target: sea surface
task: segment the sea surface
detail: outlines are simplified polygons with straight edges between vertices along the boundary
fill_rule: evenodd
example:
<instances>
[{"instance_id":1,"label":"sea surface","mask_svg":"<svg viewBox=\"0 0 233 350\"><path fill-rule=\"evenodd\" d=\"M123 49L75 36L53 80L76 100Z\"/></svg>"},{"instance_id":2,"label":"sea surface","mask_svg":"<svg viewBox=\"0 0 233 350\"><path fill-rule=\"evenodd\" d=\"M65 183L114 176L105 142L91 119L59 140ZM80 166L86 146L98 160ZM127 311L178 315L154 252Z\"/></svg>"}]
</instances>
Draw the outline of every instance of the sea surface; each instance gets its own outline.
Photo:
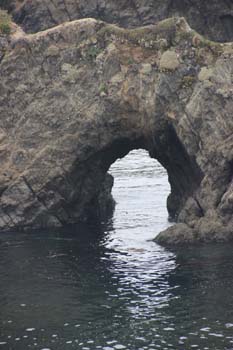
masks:
<instances>
[{"instance_id":1,"label":"sea surface","mask_svg":"<svg viewBox=\"0 0 233 350\"><path fill-rule=\"evenodd\" d=\"M49 350L67 350L71 349L90 350L145 350L162 349L187 350L191 349L210 350L233 349L233 250L231 245L213 245L167 250L152 241L156 234L168 226L166 206L166 198L170 191L166 171L154 160L150 159L145 151L132 151L127 157L116 162L110 169L115 178L113 193L117 203L114 218L98 227L89 227L82 225L61 231L37 232L25 234L12 233L0 235L0 349L24 350L28 349Z\"/></svg>"}]
</instances>

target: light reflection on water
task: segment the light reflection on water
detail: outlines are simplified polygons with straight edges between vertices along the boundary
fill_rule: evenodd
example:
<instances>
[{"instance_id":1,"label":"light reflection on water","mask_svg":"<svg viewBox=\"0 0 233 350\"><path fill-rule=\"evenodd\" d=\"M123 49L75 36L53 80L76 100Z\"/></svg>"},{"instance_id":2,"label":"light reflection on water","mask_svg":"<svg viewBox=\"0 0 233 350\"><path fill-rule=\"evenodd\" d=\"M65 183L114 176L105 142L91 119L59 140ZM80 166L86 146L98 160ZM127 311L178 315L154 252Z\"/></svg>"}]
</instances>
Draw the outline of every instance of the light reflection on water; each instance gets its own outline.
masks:
<instances>
[{"instance_id":1,"label":"light reflection on water","mask_svg":"<svg viewBox=\"0 0 233 350\"><path fill-rule=\"evenodd\" d=\"M30 234L1 234L0 242L0 349L6 350L45 349L58 350L75 349L90 350L95 349L110 350L125 349L132 350L173 349L184 350L188 349L213 350L233 349L233 264L232 249L230 245L202 246L169 251L150 241L158 232L167 226L166 197L169 192L165 171L142 151L136 151L114 165L111 170L116 178L113 194L118 202L113 220L102 227L89 228L82 225L59 232L42 232Z\"/></svg>"},{"instance_id":2,"label":"light reflection on water","mask_svg":"<svg viewBox=\"0 0 233 350\"><path fill-rule=\"evenodd\" d=\"M111 172L115 178L115 183L113 189L113 195L117 202L116 212L115 213L113 223L115 234L112 234L111 238L123 242L122 246L123 250L128 244L136 247L144 244L147 251L149 248L147 240L154 238L156 234L168 226L167 218L166 201L168 195L170 191L170 187L168 183L166 170L156 161L150 158L146 151L140 150L133 151L126 157L116 162L111 168ZM155 245L151 244L150 249L155 250Z\"/></svg>"}]
</instances>

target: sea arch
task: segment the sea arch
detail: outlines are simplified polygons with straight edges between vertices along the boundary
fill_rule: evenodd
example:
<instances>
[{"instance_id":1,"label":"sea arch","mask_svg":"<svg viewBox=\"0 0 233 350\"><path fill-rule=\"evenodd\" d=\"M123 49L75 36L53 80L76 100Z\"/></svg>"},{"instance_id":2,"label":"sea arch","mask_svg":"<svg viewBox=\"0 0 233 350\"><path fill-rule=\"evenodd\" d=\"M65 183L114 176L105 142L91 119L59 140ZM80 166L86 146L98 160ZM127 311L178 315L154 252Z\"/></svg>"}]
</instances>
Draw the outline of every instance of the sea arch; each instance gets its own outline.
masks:
<instances>
[{"instance_id":1,"label":"sea arch","mask_svg":"<svg viewBox=\"0 0 233 350\"><path fill-rule=\"evenodd\" d=\"M116 159L125 155L132 149L144 148L167 169L171 189L168 204L169 214L185 226L179 226L182 236L192 241L199 231L209 237L220 229L228 234L232 170L231 148L225 145L226 138L231 143L232 79L232 44L212 43L191 30L184 18L171 18L153 26L128 30L91 19L70 22L37 34L27 35L16 28L12 36L6 42L0 66L1 80L1 101L0 106L1 118L0 229L5 230L60 226L88 220L98 212L99 199L104 192L107 170ZM210 216L213 224L209 226Z\"/></svg>"}]
</instances>

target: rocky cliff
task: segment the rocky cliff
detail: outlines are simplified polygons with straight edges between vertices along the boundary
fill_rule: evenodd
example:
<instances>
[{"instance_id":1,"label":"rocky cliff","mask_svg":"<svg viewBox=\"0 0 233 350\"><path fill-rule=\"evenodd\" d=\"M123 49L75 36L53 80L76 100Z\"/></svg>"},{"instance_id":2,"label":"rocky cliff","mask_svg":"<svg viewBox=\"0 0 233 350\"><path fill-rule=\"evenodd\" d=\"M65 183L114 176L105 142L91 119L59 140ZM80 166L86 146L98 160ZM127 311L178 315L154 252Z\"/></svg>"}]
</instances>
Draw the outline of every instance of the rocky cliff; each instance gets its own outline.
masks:
<instances>
[{"instance_id":1,"label":"rocky cliff","mask_svg":"<svg viewBox=\"0 0 233 350\"><path fill-rule=\"evenodd\" d=\"M93 0L9 0L0 0L0 2L12 10L15 19L27 32L35 32L55 26L64 22L87 17L92 17L103 20L110 23L114 23L124 27L133 27L154 24L163 19L173 16L184 16L192 28L209 38L220 41L233 41L233 4L232 0L197 0L193 1L187 0Z\"/></svg>"},{"instance_id":2,"label":"rocky cliff","mask_svg":"<svg viewBox=\"0 0 233 350\"><path fill-rule=\"evenodd\" d=\"M150 26L128 30L93 19L86 19L69 22L36 34L27 34L15 27L13 34L2 41L0 70L0 157L1 161L0 178L0 230L61 226L92 219L98 211L99 196L106 181L106 173L113 162L135 148L144 148L166 168L171 186L171 194L168 199L168 212L179 223L158 236L158 242L173 243L198 240L224 240L233 238L232 220L233 198L233 124L232 120L233 100L233 44L228 43L222 44L209 41L192 30L184 19L175 17ZM107 179L110 188L112 180Z\"/></svg>"}]
</instances>

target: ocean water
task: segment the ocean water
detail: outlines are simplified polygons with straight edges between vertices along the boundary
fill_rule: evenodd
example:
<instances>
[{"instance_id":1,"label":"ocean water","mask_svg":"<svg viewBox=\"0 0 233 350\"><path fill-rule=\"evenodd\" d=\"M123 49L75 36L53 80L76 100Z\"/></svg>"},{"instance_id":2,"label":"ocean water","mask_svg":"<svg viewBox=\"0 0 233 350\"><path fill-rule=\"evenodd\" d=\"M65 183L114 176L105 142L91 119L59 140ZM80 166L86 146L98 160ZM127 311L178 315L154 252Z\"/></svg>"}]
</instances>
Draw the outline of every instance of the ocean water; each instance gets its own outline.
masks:
<instances>
[{"instance_id":1,"label":"ocean water","mask_svg":"<svg viewBox=\"0 0 233 350\"><path fill-rule=\"evenodd\" d=\"M163 349L186 350L190 349L211 350L233 349L233 257L231 245L204 245L168 250L158 245L152 241L156 234L169 225L167 218L166 201L169 190L166 171L143 150L131 152L127 157L116 162L110 169L115 178L113 193L117 203L114 217L108 222L96 227L89 227L82 225L58 231L0 234L0 349L15 350L35 349L42 350L67 350L71 349L90 350L96 349L109 350L144 350Z\"/></svg>"}]
</instances>

